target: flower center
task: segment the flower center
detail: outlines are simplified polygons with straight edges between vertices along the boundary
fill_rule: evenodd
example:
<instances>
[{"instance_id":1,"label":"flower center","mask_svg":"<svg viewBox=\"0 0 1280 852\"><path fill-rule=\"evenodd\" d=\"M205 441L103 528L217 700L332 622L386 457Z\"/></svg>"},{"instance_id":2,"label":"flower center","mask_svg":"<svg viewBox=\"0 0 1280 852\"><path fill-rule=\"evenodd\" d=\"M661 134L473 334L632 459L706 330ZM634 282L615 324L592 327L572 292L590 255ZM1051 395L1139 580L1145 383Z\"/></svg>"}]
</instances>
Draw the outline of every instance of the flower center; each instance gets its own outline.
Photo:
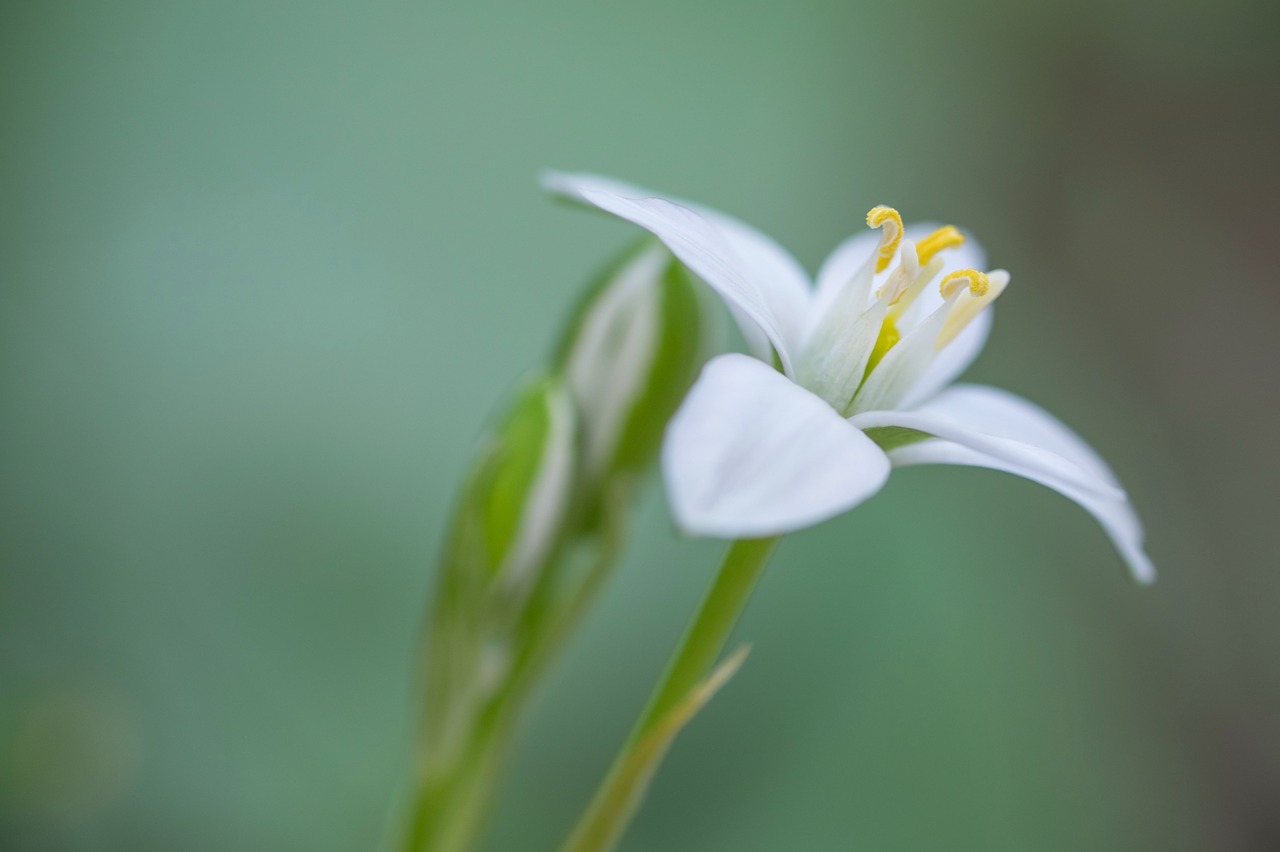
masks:
<instances>
[{"instance_id":1,"label":"flower center","mask_svg":"<svg viewBox=\"0 0 1280 852\"><path fill-rule=\"evenodd\" d=\"M877 297L886 301L888 307L863 377L869 376L879 362L904 337L899 325L903 316L943 266L938 255L945 250L960 247L966 238L955 226L945 225L914 244L907 240L903 245L901 217L895 209L881 205L872 209L867 216L868 226L886 228L876 255L876 272L884 271L897 251L899 255L899 265L877 292ZM1003 292L1010 278L1006 272L998 271L988 274L976 269L961 269L945 275L938 286L945 303L946 318L935 342L935 349L940 350L952 341L977 315Z\"/></svg>"},{"instance_id":2,"label":"flower center","mask_svg":"<svg viewBox=\"0 0 1280 852\"><path fill-rule=\"evenodd\" d=\"M953 226L947 225L936 230L915 244L915 263L911 268L912 276L900 293L891 294L889 317L899 320L928 284L942 268L943 262L937 255L944 250L958 247L963 244L965 237ZM911 252L904 250L904 264Z\"/></svg>"},{"instance_id":3,"label":"flower center","mask_svg":"<svg viewBox=\"0 0 1280 852\"><path fill-rule=\"evenodd\" d=\"M903 315L941 268L943 262L935 257L942 251L962 245L965 238L954 226L943 226L916 243L902 240L901 216L893 208L879 206L868 212L867 221L870 227L887 226L877 254L877 271L884 271L895 249L900 249L898 265L875 294L885 307L882 322L862 375L863 382L903 336L900 325ZM944 297L951 301L961 288L968 286L971 291L985 293L988 286L987 276L976 270L962 270L945 276L941 284Z\"/></svg>"},{"instance_id":4,"label":"flower center","mask_svg":"<svg viewBox=\"0 0 1280 852\"><path fill-rule=\"evenodd\" d=\"M963 269L948 273L939 283L941 302L919 298L945 268L942 253L962 245L966 237L951 224L941 227L916 242L906 238L901 215L893 208L880 204L869 211L865 220L870 228L881 230L877 246L861 267L830 300L808 337L795 380L844 414L897 405L933 361L938 351L951 342L1007 286L1008 273ZM875 279L880 281L873 298L870 291Z\"/></svg>"}]
</instances>

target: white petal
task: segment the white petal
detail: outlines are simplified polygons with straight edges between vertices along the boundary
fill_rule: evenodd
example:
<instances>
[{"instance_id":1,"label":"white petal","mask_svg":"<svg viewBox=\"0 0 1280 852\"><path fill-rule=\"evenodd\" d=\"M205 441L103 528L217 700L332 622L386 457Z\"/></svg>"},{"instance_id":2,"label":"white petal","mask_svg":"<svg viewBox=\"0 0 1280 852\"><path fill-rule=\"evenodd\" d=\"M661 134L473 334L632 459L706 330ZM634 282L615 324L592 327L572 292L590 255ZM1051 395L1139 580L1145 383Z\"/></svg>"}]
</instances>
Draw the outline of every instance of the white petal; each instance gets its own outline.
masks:
<instances>
[{"instance_id":1,"label":"white petal","mask_svg":"<svg viewBox=\"0 0 1280 852\"><path fill-rule=\"evenodd\" d=\"M922 413L944 416L985 433L1004 437L1047 449L1069 460L1085 470L1092 476L1118 490L1122 487L1109 466L1082 438L1055 417L1037 405L1017 395L994 387L972 384L960 384L953 386L916 410Z\"/></svg>"},{"instance_id":2,"label":"white petal","mask_svg":"<svg viewBox=\"0 0 1280 852\"><path fill-rule=\"evenodd\" d=\"M825 260L817 275L811 321L815 323L834 303L845 286L867 265L880 241L880 231L868 229L851 236L839 244Z\"/></svg>"},{"instance_id":3,"label":"white petal","mask_svg":"<svg viewBox=\"0 0 1280 852\"><path fill-rule=\"evenodd\" d=\"M1111 499L1122 497L1123 493L1119 488L1056 452L1022 440L988 433L954 418L947 413L892 411L873 411L854 415L849 421L862 430L889 427L898 427L926 433L971 449L1026 471L1028 475L1048 477Z\"/></svg>"},{"instance_id":4,"label":"white petal","mask_svg":"<svg viewBox=\"0 0 1280 852\"><path fill-rule=\"evenodd\" d=\"M810 296L808 279L800 265L774 241L736 219L704 207L664 197L650 191L598 176L549 172L541 180L547 189L579 199L653 232L687 266L735 308L735 318L749 317L771 341L789 373L805 320Z\"/></svg>"},{"instance_id":5,"label":"white petal","mask_svg":"<svg viewBox=\"0 0 1280 852\"><path fill-rule=\"evenodd\" d=\"M759 325L738 307L730 302L725 302L729 312L742 334L747 351L758 359L767 363L773 363L774 345Z\"/></svg>"},{"instance_id":6,"label":"white petal","mask_svg":"<svg viewBox=\"0 0 1280 852\"><path fill-rule=\"evenodd\" d=\"M1041 483L1057 491L1075 502L1091 514L1099 522L1130 569L1136 580L1143 583L1151 583L1156 577L1155 567L1142 548L1143 532L1140 523L1127 500L1105 498L1054 479L1041 476L963 446L939 439L932 439L891 450L889 456L895 467L923 464L950 464L983 467L1012 473Z\"/></svg>"},{"instance_id":7,"label":"white petal","mask_svg":"<svg viewBox=\"0 0 1280 852\"><path fill-rule=\"evenodd\" d=\"M946 390L912 414L894 418L899 424L937 435L944 440L929 440L890 451L894 464L950 463L981 466L1010 472L1047 485L1080 504L1100 521L1137 578L1144 583L1154 579L1154 568L1142 549L1143 530L1113 472L1091 447L1058 420L1030 402L1000 389L974 385L958 385ZM1009 452L1013 444L1019 451Z\"/></svg>"},{"instance_id":8,"label":"white petal","mask_svg":"<svg viewBox=\"0 0 1280 852\"><path fill-rule=\"evenodd\" d=\"M879 490L889 474L888 458L874 443L840 416L828 404L759 361L732 353L710 361L668 427L663 450L663 468L671 507L678 525L687 532L722 538L766 537L805 528L847 511Z\"/></svg>"}]
</instances>

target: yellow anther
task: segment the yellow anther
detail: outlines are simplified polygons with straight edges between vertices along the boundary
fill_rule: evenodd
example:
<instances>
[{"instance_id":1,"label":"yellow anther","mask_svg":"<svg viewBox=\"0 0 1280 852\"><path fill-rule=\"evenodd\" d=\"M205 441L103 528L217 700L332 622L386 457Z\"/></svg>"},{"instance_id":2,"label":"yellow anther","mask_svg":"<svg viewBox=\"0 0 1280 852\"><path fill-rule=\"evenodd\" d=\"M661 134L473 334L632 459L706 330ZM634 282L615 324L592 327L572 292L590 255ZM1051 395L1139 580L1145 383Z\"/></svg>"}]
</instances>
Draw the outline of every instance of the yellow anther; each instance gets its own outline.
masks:
<instances>
[{"instance_id":1,"label":"yellow anther","mask_svg":"<svg viewBox=\"0 0 1280 852\"><path fill-rule=\"evenodd\" d=\"M1005 289L1009 282L1009 274L1003 270L995 270L987 275L982 276L985 283L981 293L970 290L971 296L953 291L955 297L935 344L936 349L942 349L958 336L970 322L986 309Z\"/></svg>"},{"instance_id":2,"label":"yellow anther","mask_svg":"<svg viewBox=\"0 0 1280 852\"><path fill-rule=\"evenodd\" d=\"M941 250L958 247L964 243L965 237L954 226L946 225L917 242L916 246L920 264L925 265Z\"/></svg>"},{"instance_id":3,"label":"yellow anther","mask_svg":"<svg viewBox=\"0 0 1280 852\"><path fill-rule=\"evenodd\" d=\"M979 297L986 295L990 283L987 275L979 271L971 269L963 269L951 273L945 276L940 283L940 291L943 298L950 299L962 289L967 287L972 296Z\"/></svg>"},{"instance_id":4,"label":"yellow anther","mask_svg":"<svg viewBox=\"0 0 1280 852\"><path fill-rule=\"evenodd\" d=\"M891 262L903 235L903 223L900 214L893 208L883 205L878 205L869 211L866 219L868 227L884 229L878 253L875 271L882 272Z\"/></svg>"}]
</instances>

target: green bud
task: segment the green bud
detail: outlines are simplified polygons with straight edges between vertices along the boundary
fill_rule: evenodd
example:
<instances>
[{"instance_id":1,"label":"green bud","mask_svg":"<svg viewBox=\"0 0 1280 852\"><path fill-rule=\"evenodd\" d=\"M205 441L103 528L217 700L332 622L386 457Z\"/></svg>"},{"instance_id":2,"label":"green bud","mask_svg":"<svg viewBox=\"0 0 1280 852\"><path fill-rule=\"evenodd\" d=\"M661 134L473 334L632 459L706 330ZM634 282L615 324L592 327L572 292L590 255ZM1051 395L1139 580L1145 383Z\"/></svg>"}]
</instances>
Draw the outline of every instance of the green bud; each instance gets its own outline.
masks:
<instances>
[{"instance_id":1,"label":"green bud","mask_svg":"<svg viewBox=\"0 0 1280 852\"><path fill-rule=\"evenodd\" d=\"M524 388L481 448L480 458L468 482L457 514L450 562L480 563L484 574L512 585L525 586L556 544L574 484L576 418L572 402L561 381L544 376Z\"/></svg>"},{"instance_id":2,"label":"green bud","mask_svg":"<svg viewBox=\"0 0 1280 852\"><path fill-rule=\"evenodd\" d=\"M459 743L466 742L476 701L485 699L505 676L514 651L509 642L562 537L573 495L576 466L576 413L563 381L546 375L524 386L484 439L459 496L438 575L427 653L424 742L430 746L432 763L448 766Z\"/></svg>"},{"instance_id":3,"label":"green bud","mask_svg":"<svg viewBox=\"0 0 1280 852\"><path fill-rule=\"evenodd\" d=\"M589 490L616 474L633 475L642 471L655 457L664 430L706 356L710 311L701 287L661 244L648 237L609 266L588 290L559 346L556 363L571 392L581 416L582 477Z\"/></svg>"}]
</instances>

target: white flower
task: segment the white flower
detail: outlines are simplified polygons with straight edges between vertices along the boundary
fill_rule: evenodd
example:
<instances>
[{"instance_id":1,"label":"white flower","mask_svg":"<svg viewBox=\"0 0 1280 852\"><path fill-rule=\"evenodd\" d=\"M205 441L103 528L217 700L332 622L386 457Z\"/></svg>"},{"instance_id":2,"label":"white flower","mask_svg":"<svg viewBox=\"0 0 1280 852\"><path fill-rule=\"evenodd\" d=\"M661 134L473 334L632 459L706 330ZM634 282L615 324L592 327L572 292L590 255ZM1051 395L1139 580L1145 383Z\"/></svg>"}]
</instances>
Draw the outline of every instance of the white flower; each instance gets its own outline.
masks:
<instances>
[{"instance_id":1,"label":"white flower","mask_svg":"<svg viewBox=\"0 0 1280 852\"><path fill-rule=\"evenodd\" d=\"M724 214L596 176L553 173L544 177L545 186L648 229L724 299L740 325L755 358L730 353L710 361L671 422L664 441L663 468L675 521L687 532L725 538L762 538L804 528L846 511L880 490L893 466L936 463L971 465L1006 471L1040 482L1077 502L1100 522L1138 580L1153 580L1154 567L1142 548L1143 531L1126 495L1105 463L1075 434L1034 404L996 388L952 383L980 352L991 326L992 303L1010 283L1007 271L985 271L982 251L953 227L904 226L896 210L881 205L867 214L870 230L844 241L824 263L813 286L800 265L770 238Z\"/></svg>"}]
</instances>

